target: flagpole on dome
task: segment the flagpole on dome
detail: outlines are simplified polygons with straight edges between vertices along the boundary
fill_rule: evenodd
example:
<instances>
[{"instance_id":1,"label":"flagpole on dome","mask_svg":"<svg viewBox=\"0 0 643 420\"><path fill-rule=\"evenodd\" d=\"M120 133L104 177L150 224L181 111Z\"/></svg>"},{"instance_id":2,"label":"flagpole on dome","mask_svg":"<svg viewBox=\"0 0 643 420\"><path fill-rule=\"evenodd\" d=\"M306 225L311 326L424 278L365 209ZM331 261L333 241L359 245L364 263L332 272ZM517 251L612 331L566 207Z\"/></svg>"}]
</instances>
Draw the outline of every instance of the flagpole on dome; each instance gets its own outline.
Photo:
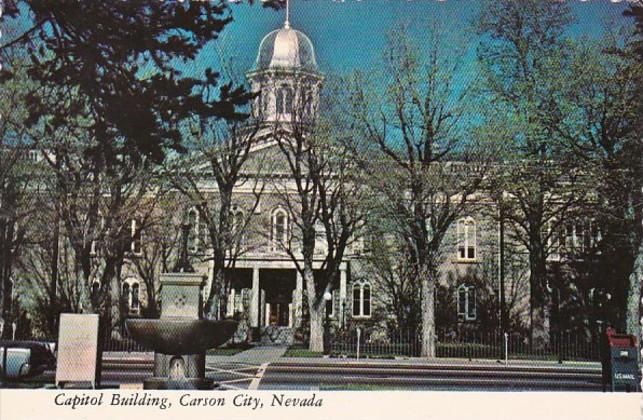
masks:
<instances>
[{"instance_id":1,"label":"flagpole on dome","mask_svg":"<svg viewBox=\"0 0 643 420\"><path fill-rule=\"evenodd\" d=\"M286 0L286 17L285 21L284 26L286 29L290 28L289 17L289 0Z\"/></svg>"}]
</instances>

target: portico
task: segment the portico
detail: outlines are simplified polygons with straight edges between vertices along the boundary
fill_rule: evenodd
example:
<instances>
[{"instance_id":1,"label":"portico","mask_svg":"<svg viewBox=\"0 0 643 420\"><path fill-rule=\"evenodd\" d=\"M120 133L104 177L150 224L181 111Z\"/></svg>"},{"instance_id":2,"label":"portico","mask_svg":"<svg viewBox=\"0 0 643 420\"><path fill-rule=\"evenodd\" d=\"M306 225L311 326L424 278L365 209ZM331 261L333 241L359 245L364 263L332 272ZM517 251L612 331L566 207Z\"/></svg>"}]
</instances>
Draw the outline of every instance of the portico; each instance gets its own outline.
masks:
<instances>
[{"instance_id":1,"label":"portico","mask_svg":"<svg viewBox=\"0 0 643 420\"><path fill-rule=\"evenodd\" d=\"M303 310L303 292L304 288L303 279L292 260L284 259L241 259L235 262L235 267L228 270L231 287L228 303L228 316L233 316L235 312L243 312L248 311L248 321L251 327L263 327L270 326L300 328ZM340 264L339 280L333 288L338 298L332 303L335 308L332 312L340 323L345 322L343 309L346 305L347 287L347 263ZM322 261L315 261L313 267L314 271L321 270Z\"/></svg>"}]
</instances>

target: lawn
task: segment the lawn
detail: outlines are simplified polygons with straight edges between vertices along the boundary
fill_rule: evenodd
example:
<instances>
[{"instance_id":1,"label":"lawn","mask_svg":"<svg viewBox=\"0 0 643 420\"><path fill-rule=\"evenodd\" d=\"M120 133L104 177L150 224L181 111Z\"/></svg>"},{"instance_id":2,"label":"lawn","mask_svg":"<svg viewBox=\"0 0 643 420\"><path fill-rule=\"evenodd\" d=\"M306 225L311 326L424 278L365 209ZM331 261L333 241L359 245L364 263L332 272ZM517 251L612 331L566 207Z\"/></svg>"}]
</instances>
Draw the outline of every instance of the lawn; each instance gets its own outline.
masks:
<instances>
[{"instance_id":1,"label":"lawn","mask_svg":"<svg viewBox=\"0 0 643 420\"><path fill-rule=\"evenodd\" d=\"M206 354L208 355L227 356L231 356L246 350L251 347L247 345L234 345L236 346L214 348L207 350Z\"/></svg>"},{"instance_id":2,"label":"lawn","mask_svg":"<svg viewBox=\"0 0 643 420\"><path fill-rule=\"evenodd\" d=\"M299 357L316 358L324 356L322 352L315 352L308 350L308 348L301 344L294 344L289 347L285 353L283 357Z\"/></svg>"}]
</instances>

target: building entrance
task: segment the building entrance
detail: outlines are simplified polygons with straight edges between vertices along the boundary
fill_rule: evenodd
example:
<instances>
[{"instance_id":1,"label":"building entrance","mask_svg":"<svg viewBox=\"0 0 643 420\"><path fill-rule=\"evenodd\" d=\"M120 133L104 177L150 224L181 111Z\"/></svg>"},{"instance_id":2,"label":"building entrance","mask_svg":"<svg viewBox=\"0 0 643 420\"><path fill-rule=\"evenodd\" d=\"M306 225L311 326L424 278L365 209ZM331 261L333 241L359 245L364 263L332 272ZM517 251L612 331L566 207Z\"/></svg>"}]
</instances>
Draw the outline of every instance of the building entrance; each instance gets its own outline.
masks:
<instances>
[{"instance_id":1,"label":"building entrance","mask_svg":"<svg viewBox=\"0 0 643 420\"><path fill-rule=\"evenodd\" d=\"M265 293L264 307L266 312L263 319L266 325L285 327L290 326L292 316L291 311L292 296L295 285L295 271L282 269L261 269L261 286Z\"/></svg>"},{"instance_id":2,"label":"building entrance","mask_svg":"<svg viewBox=\"0 0 643 420\"><path fill-rule=\"evenodd\" d=\"M269 324L275 326L289 326L289 321L290 309L288 303L270 303L269 306Z\"/></svg>"}]
</instances>

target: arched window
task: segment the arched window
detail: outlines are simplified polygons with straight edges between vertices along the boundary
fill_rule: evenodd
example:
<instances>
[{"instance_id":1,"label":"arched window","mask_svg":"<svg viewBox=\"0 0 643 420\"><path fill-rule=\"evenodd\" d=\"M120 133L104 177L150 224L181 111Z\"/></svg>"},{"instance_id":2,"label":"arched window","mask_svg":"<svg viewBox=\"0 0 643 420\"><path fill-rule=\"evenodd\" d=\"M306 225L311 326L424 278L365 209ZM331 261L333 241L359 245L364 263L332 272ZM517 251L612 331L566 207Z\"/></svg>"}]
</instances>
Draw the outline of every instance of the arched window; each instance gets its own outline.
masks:
<instances>
[{"instance_id":1,"label":"arched window","mask_svg":"<svg viewBox=\"0 0 643 420\"><path fill-rule=\"evenodd\" d=\"M289 114L292 112L293 104L293 95L292 90L288 87L282 87L277 90L276 101L276 110L277 114Z\"/></svg>"},{"instance_id":2,"label":"arched window","mask_svg":"<svg viewBox=\"0 0 643 420\"><path fill-rule=\"evenodd\" d=\"M102 241L99 238L105 237L105 230L106 220L104 216L99 213L98 216L98 222L96 227L93 233L93 238L90 245L90 255L97 255L100 250L101 245Z\"/></svg>"},{"instance_id":3,"label":"arched window","mask_svg":"<svg viewBox=\"0 0 643 420\"><path fill-rule=\"evenodd\" d=\"M284 112L284 94L283 89L278 89L276 93L276 110L277 114L283 114Z\"/></svg>"},{"instance_id":4,"label":"arched window","mask_svg":"<svg viewBox=\"0 0 643 420\"><path fill-rule=\"evenodd\" d=\"M476 301L476 290L474 286L468 285L463 285L458 286L457 293L458 291L457 300L457 310L459 318L465 320L474 320L477 318Z\"/></svg>"},{"instance_id":5,"label":"arched window","mask_svg":"<svg viewBox=\"0 0 643 420\"><path fill-rule=\"evenodd\" d=\"M307 90L304 94L304 102L305 114L308 118L313 116L313 95L311 91Z\"/></svg>"},{"instance_id":6,"label":"arched window","mask_svg":"<svg viewBox=\"0 0 643 420\"><path fill-rule=\"evenodd\" d=\"M122 284L122 296L123 300L125 304L129 309L129 303L131 294L130 293L130 285L127 281Z\"/></svg>"},{"instance_id":7,"label":"arched window","mask_svg":"<svg viewBox=\"0 0 643 420\"><path fill-rule=\"evenodd\" d=\"M91 294L92 298L97 298L99 293L100 293L100 282L99 280L95 280L92 282L91 289Z\"/></svg>"},{"instance_id":8,"label":"arched window","mask_svg":"<svg viewBox=\"0 0 643 420\"><path fill-rule=\"evenodd\" d=\"M284 99L285 103L284 106L286 115L287 114L289 114L293 112L293 94L291 89L289 88L285 88L285 94L284 92L285 97Z\"/></svg>"},{"instance_id":9,"label":"arched window","mask_svg":"<svg viewBox=\"0 0 643 420\"><path fill-rule=\"evenodd\" d=\"M364 283L355 283L353 286L353 317L371 317L371 287L369 283L362 282Z\"/></svg>"},{"instance_id":10,"label":"arched window","mask_svg":"<svg viewBox=\"0 0 643 420\"><path fill-rule=\"evenodd\" d=\"M598 223L594 220L590 219L579 219L574 222L570 221L565 225L565 249L568 254L581 254L596 250L595 249L601 239L601 235Z\"/></svg>"},{"instance_id":11,"label":"arched window","mask_svg":"<svg viewBox=\"0 0 643 420\"><path fill-rule=\"evenodd\" d=\"M283 249L286 245L288 241L288 237L289 221L287 212L283 209L279 208L273 212L272 217L271 241L273 250Z\"/></svg>"},{"instance_id":12,"label":"arched window","mask_svg":"<svg viewBox=\"0 0 643 420\"><path fill-rule=\"evenodd\" d=\"M273 96L270 91L264 90L257 98L256 106L255 111L255 116L260 117L266 117L270 110L270 106Z\"/></svg>"},{"instance_id":13,"label":"arched window","mask_svg":"<svg viewBox=\"0 0 643 420\"><path fill-rule=\"evenodd\" d=\"M131 304L130 306L131 310L138 312L140 304L139 297L139 282L132 284L131 299Z\"/></svg>"},{"instance_id":14,"label":"arched window","mask_svg":"<svg viewBox=\"0 0 643 420\"><path fill-rule=\"evenodd\" d=\"M202 228L200 224L200 217L199 213L196 208L193 207L188 210L186 221L190 226L190 231L188 237L188 249L193 252L198 252L203 245L202 236Z\"/></svg>"},{"instance_id":15,"label":"arched window","mask_svg":"<svg viewBox=\"0 0 643 420\"><path fill-rule=\"evenodd\" d=\"M129 313L138 314L140 309L140 291L139 280L130 278L124 281L122 285L122 295L123 301Z\"/></svg>"},{"instance_id":16,"label":"arched window","mask_svg":"<svg viewBox=\"0 0 643 420\"><path fill-rule=\"evenodd\" d=\"M245 216L243 211L238 208L234 208L231 213L230 218L232 226L232 231L233 241L238 244L242 244L245 239L245 234L244 230L245 224Z\"/></svg>"},{"instance_id":17,"label":"arched window","mask_svg":"<svg viewBox=\"0 0 643 420\"><path fill-rule=\"evenodd\" d=\"M470 217L461 219L457 222L458 256L458 258L462 260L475 260L477 256L476 237L476 224L474 219Z\"/></svg>"},{"instance_id":18,"label":"arched window","mask_svg":"<svg viewBox=\"0 0 643 420\"><path fill-rule=\"evenodd\" d=\"M325 310L328 317L335 317L335 312L336 294L336 290L331 290L331 299L327 301L326 300L326 305Z\"/></svg>"},{"instance_id":19,"label":"arched window","mask_svg":"<svg viewBox=\"0 0 643 420\"><path fill-rule=\"evenodd\" d=\"M142 235L140 225L137 219L130 219L130 251L136 255L140 255L142 251L142 243L141 239Z\"/></svg>"}]
</instances>

